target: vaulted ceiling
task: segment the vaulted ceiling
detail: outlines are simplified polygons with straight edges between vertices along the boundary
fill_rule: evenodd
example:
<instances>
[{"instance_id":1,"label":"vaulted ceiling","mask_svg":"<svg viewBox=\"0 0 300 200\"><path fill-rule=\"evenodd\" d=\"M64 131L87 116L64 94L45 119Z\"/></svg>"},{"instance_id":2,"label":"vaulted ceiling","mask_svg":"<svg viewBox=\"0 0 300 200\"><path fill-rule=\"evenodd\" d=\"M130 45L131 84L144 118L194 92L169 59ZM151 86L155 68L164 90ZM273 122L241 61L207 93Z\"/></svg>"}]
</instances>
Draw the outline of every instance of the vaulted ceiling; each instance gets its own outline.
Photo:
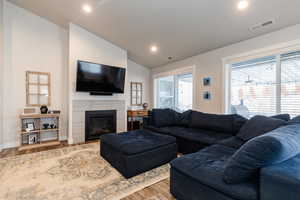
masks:
<instances>
[{"instance_id":1,"label":"vaulted ceiling","mask_svg":"<svg viewBox=\"0 0 300 200\"><path fill-rule=\"evenodd\" d=\"M27 9L40 16L44 17L57 24L67 28L69 23L72 22L79 25L128 51L129 58L140 64L150 67L157 67L173 61L179 60L211 50L277 30L289 26L300 23L300 0L249 0L250 4L248 8L242 11L237 9L237 4L239 0L8 0L19 6ZM250 31L249 28L256 24L275 19L275 24L255 31ZM93 11L88 14L82 11L82 4L91 4ZM159 49L156 54L152 54L149 49L152 44L157 45ZM174 58L170 61L168 57Z\"/></svg>"}]
</instances>

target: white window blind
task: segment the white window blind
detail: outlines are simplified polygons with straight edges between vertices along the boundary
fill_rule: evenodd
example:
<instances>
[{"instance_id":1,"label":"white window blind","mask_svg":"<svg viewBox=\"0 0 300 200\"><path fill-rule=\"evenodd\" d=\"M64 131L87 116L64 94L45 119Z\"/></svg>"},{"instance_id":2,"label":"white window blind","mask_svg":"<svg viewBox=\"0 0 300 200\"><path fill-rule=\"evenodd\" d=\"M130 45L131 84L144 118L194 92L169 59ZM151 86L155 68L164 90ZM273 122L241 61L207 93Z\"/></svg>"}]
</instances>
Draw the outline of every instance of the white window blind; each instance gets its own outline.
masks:
<instances>
[{"instance_id":1,"label":"white window blind","mask_svg":"<svg viewBox=\"0 0 300 200\"><path fill-rule=\"evenodd\" d=\"M276 59L275 55L270 57L267 57L234 64L232 65L231 82L231 100L232 110L247 117L250 117L256 115L272 115L276 113Z\"/></svg>"},{"instance_id":2,"label":"white window blind","mask_svg":"<svg viewBox=\"0 0 300 200\"><path fill-rule=\"evenodd\" d=\"M293 116L295 116L300 115L300 52L295 52L293 53L281 55L281 113L288 113Z\"/></svg>"},{"instance_id":3,"label":"white window blind","mask_svg":"<svg viewBox=\"0 0 300 200\"><path fill-rule=\"evenodd\" d=\"M240 114L246 117L251 117L255 115L265 115L269 116L274 114L287 113L294 117L300 115L300 51L295 52L271 56L233 64L231 66L231 102L230 107L232 113Z\"/></svg>"}]
</instances>

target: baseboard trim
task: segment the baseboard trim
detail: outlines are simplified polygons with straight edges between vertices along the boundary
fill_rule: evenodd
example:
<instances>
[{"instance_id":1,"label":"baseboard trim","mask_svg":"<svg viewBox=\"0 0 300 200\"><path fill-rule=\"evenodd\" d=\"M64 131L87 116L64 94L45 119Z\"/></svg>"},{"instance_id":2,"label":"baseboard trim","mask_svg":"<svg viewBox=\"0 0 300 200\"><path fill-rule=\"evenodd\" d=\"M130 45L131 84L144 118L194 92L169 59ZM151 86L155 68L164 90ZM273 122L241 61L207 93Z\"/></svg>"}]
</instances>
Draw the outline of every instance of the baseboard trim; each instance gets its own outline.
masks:
<instances>
[{"instance_id":1,"label":"baseboard trim","mask_svg":"<svg viewBox=\"0 0 300 200\"><path fill-rule=\"evenodd\" d=\"M10 143L5 143L1 145L0 146L0 152L5 149L14 148L20 147L18 146L20 145L16 142L8 142ZM60 141L67 141L67 137L62 137L61 136ZM51 138L49 139L48 137L47 139L51 140ZM54 137L53 139L55 139Z\"/></svg>"},{"instance_id":2,"label":"baseboard trim","mask_svg":"<svg viewBox=\"0 0 300 200\"><path fill-rule=\"evenodd\" d=\"M10 142L2 144L2 151L4 149L15 148L19 146L16 142Z\"/></svg>"}]
</instances>

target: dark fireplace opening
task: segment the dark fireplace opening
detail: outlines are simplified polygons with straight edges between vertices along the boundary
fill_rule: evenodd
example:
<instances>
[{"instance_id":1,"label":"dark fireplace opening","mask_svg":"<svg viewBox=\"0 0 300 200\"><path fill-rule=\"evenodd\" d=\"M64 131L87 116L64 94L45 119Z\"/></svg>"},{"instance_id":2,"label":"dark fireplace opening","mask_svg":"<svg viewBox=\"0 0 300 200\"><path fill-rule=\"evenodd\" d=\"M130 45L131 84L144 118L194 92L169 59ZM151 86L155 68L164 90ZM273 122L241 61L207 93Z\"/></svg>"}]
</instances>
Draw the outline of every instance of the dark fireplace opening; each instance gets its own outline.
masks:
<instances>
[{"instance_id":1,"label":"dark fireplace opening","mask_svg":"<svg viewBox=\"0 0 300 200\"><path fill-rule=\"evenodd\" d=\"M111 133L116 133L116 110L107 110L105 111L86 111L85 130L85 137L86 141L91 140L99 139L101 135Z\"/></svg>"}]
</instances>

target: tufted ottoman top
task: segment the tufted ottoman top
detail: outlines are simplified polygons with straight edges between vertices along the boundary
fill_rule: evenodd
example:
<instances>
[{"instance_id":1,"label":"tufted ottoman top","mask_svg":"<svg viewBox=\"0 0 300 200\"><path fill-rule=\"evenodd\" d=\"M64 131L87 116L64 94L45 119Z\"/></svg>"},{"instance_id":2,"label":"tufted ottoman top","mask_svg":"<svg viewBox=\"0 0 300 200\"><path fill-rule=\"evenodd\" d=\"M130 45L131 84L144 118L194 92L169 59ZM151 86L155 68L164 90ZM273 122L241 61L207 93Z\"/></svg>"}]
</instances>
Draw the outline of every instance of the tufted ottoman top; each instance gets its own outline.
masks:
<instances>
[{"instance_id":1,"label":"tufted ottoman top","mask_svg":"<svg viewBox=\"0 0 300 200\"><path fill-rule=\"evenodd\" d=\"M125 154L130 155L142 153L144 152L153 150L167 145L176 143L176 138L171 136L159 134L148 130L135 130L137 131L133 131L117 134L108 134L101 136L101 142L105 143Z\"/></svg>"}]
</instances>

